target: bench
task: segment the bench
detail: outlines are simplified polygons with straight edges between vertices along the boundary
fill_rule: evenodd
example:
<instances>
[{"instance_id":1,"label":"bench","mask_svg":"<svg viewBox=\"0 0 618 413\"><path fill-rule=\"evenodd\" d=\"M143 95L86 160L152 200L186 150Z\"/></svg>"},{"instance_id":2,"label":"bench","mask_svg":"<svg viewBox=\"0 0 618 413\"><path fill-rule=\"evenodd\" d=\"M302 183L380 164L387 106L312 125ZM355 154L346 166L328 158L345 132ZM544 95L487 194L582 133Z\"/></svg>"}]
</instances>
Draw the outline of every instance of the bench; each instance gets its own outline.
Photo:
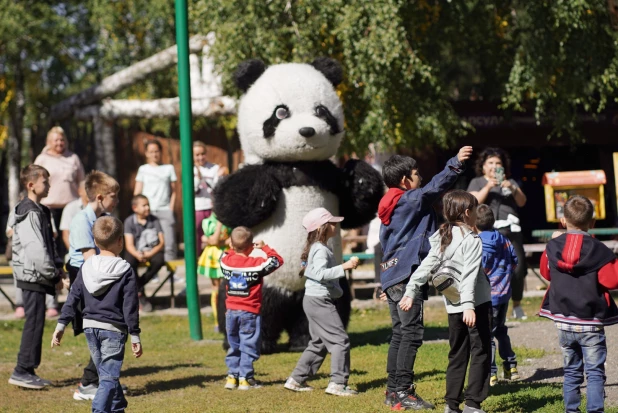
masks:
<instances>
[{"instance_id":1,"label":"bench","mask_svg":"<svg viewBox=\"0 0 618 413\"><path fill-rule=\"evenodd\" d=\"M178 260L167 261L164 263L165 267L168 271L168 275L163 279L154 291L149 298L154 298L155 296L168 280L170 281L170 307L175 308L174 280L173 278L178 268L185 265L184 259L176 259ZM140 264L140 267L148 267L149 263L144 264Z\"/></svg>"},{"instance_id":2,"label":"bench","mask_svg":"<svg viewBox=\"0 0 618 413\"><path fill-rule=\"evenodd\" d=\"M13 275L12 268L13 267L8 266L1 266L0 269L0 278L11 278L11 280ZM0 293L8 300L12 307L13 308L15 308L15 304L12 300L0 286Z\"/></svg>"}]
</instances>

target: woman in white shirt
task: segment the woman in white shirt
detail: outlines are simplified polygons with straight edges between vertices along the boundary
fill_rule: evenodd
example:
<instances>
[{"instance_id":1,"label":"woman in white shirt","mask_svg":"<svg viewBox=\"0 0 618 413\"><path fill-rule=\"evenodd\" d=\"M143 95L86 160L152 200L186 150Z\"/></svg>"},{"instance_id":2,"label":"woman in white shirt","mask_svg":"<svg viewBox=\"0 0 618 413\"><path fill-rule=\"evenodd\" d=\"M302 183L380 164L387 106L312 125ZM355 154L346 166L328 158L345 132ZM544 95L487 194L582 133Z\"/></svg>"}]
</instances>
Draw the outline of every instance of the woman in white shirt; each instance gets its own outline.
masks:
<instances>
[{"instance_id":1,"label":"woman in white shirt","mask_svg":"<svg viewBox=\"0 0 618 413\"><path fill-rule=\"evenodd\" d=\"M137 173L135 186L134 195L142 194L148 198L150 206L150 212L159 219L163 231L165 243L165 260L170 261L176 259L177 253L175 226L174 207L176 196L176 183L177 179L173 164L161 164L162 147L159 141L155 140L146 141L145 150L146 164L140 166Z\"/></svg>"}]
</instances>

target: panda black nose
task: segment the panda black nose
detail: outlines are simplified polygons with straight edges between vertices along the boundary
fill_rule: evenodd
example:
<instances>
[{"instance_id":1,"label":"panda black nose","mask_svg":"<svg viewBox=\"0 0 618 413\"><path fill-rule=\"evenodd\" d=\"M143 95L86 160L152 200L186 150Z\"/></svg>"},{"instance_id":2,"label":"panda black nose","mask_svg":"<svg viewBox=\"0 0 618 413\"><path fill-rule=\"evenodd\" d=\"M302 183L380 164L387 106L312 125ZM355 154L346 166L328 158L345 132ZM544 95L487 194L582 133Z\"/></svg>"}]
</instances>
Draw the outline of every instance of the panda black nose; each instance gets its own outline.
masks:
<instances>
[{"instance_id":1,"label":"panda black nose","mask_svg":"<svg viewBox=\"0 0 618 413\"><path fill-rule=\"evenodd\" d=\"M314 128L310 127L304 127L299 130L300 135L307 138L314 136L316 132Z\"/></svg>"}]
</instances>

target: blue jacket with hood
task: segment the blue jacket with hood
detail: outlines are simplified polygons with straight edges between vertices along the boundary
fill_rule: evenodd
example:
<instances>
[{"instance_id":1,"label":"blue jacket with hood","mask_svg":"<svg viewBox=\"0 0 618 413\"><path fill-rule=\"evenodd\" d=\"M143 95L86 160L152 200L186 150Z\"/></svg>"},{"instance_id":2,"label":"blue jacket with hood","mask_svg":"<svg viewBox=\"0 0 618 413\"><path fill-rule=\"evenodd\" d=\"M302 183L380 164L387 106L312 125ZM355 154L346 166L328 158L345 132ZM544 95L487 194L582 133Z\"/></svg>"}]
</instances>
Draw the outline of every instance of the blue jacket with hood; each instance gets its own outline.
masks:
<instances>
[{"instance_id":1,"label":"blue jacket with hood","mask_svg":"<svg viewBox=\"0 0 618 413\"><path fill-rule=\"evenodd\" d=\"M506 237L496 230L482 231L478 236L481 238L483 251L482 266L491 283L492 306L508 303L511 296L511 281L512 275L518 262L516 254L512 244Z\"/></svg>"}]
</instances>

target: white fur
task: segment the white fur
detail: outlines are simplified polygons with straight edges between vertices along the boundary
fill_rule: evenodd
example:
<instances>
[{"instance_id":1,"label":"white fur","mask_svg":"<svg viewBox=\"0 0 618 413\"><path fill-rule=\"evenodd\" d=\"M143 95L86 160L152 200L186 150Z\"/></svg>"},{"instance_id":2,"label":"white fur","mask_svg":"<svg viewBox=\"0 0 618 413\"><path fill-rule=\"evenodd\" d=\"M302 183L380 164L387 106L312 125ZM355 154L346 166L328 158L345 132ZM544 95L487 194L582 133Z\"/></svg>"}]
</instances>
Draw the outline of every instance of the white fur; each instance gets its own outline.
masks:
<instances>
[{"instance_id":1,"label":"white fur","mask_svg":"<svg viewBox=\"0 0 618 413\"><path fill-rule=\"evenodd\" d=\"M281 161L296 161L323 160L335 155L344 135L343 128L344 115L342 105L331 83L317 70L310 65L292 63L271 66L258 79L241 99L238 112L238 131L245 158L247 164L261 163L266 160ZM289 108L291 115L280 122L274 136L265 139L263 132L263 122L270 118L276 107L283 104ZM340 133L331 136L329 127L325 121L315 116L315 107L320 104L326 106L338 121ZM299 129L305 127L313 127L317 134L307 139L298 133Z\"/></svg>"}]
</instances>

